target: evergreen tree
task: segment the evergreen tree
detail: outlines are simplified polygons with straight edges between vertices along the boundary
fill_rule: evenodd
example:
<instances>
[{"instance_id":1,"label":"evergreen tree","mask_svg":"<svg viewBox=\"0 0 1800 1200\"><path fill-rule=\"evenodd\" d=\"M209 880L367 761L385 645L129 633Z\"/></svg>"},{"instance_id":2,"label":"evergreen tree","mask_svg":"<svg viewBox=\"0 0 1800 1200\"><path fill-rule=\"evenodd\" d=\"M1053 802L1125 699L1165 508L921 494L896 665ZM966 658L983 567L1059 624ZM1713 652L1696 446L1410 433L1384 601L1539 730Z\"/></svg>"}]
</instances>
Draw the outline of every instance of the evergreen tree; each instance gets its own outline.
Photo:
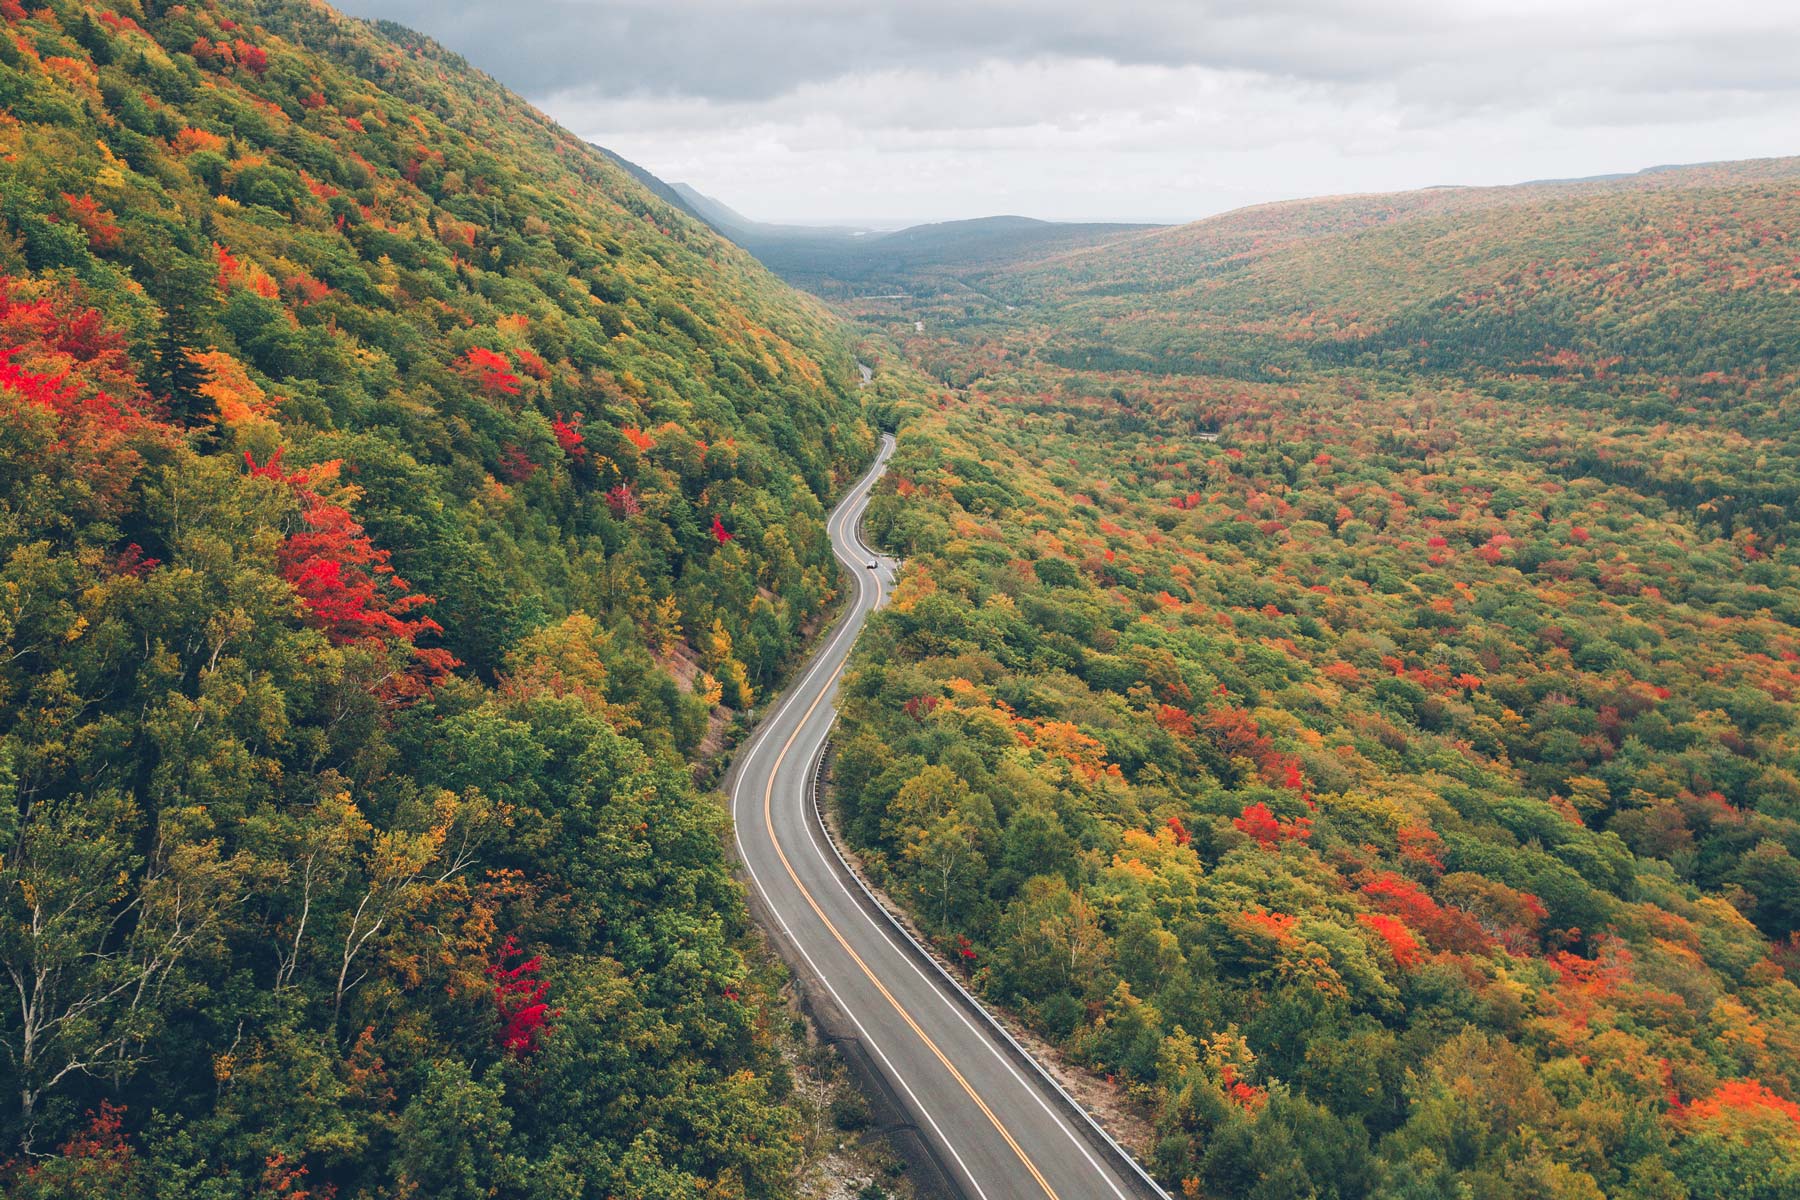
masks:
<instances>
[{"instance_id":1,"label":"evergreen tree","mask_svg":"<svg viewBox=\"0 0 1800 1200\"><path fill-rule=\"evenodd\" d=\"M151 381L152 393L165 407L171 421L184 429L206 431L208 441L218 414L214 402L201 391L209 376L193 355L206 348L200 327L212 303L212 278L205 268L188 256L170 252L155 266L150 288L162 314L152 347L154 368Z\"/></svg>"}]
</instances>

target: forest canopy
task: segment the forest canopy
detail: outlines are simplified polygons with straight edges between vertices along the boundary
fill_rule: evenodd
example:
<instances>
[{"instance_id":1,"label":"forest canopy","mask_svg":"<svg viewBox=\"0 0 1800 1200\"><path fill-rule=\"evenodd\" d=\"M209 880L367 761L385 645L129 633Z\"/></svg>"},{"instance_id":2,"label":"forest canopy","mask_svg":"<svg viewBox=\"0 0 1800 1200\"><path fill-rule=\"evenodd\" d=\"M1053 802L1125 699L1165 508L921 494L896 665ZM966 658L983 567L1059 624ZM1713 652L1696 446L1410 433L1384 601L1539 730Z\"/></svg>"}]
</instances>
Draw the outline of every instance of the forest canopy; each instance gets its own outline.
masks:
<instances>
[{"instance_id":1,"label":"forest canopy","mask_svg":"<svg viewBox=\"0 0 1800 1200\"><path fill-rule=\"evenodd\" d=\"M406 30L351 21L313 3L7 3L0 11L0 854L1 1190L15 1197L786 1195L802 1147L769 984L752 969L741 892L728 873L718 807L695 786L735 723L780 676L837 587L822 513L872 451L845 342L830 316L465 63Z\"/></svg>"},{"instance_id":2,"label":"forest canopy","mask_svg":"<svg viewBox=\"0 0 1800 1200\"><path fill-rule=\"evenodd\" d=\"M910 297L849 302L890 382L878 406L900 443L867 525L907 562L891 607L871 620L846 681L834 771L838 816L872 870L981 988L1137 1103L1155 1129L1148 1161L1186 1197L1786 1197L1800 1192L1800 725L1800 545L1796 539L1796 160L1677 170L1590 184L1422 192L1269 206L1033 262L971 270L959 289L920 278Z\"/></svg>"}]
</instances>

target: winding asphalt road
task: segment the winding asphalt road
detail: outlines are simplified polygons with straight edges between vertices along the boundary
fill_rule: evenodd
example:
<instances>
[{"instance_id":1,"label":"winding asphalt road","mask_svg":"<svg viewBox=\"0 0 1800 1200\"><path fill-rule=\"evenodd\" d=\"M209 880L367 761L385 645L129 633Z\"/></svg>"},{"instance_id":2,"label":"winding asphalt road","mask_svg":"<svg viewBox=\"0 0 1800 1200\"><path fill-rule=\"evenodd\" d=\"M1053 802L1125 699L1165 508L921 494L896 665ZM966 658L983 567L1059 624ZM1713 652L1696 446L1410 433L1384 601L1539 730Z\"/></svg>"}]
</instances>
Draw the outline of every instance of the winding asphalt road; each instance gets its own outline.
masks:
<instances>
[{"instance_id":1,"label":"winding asphalt road","mask_svg":"<svg viewBox=\"0 0 1800 1200\"><path fill-rule=\"evenodd\" d=\"M728 784L740 859L760 902L754 905L817 1007L823 1005L860 1045L918 1127L951 1185L968 1200L1129 1200L1162 1195L982 1014L873 904L836 854L820 825L812 794L812 774L835 718L834 696L855 636L892 590L897 564L862 545L858 529L871 489L886 469L895 441L886 435L874 465L830 514L827 530L853 593L824 644L740 755Z\"/></svg>"}]
</instances>

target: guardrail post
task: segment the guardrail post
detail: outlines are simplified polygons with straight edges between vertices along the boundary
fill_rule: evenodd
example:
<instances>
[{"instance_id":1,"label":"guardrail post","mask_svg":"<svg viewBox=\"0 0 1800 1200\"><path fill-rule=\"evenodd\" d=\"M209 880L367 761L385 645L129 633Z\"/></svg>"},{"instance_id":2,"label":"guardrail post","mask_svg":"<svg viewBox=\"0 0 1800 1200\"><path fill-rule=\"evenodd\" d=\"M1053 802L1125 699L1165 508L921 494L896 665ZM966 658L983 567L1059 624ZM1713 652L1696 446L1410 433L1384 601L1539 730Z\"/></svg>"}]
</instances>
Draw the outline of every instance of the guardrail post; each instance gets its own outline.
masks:
<instances>
[{"instance_id":1,"label":"guardrail post","mask_svg":"<svg viewBox=\"0 0 1800 1200\"><path fill-rule=\"evenodd\" d=\"M858 870L853 867L824 815L824 766L834 739L828 732L815 753L809 769L809 786L816 822L844 873L854 880L869 905L884 918L889 929L898 935L913 955L927 963L948 986L954 996L1000 1038L1002 1044L1031 1069L1066 1110L1075 1115L1098 1149L1111 1153L1130 1169L1127 1180L1154 1200L1174 1200L1130 1150L1117 1141L1081 1103L1072 1096L1048 1070L979 999L974 996L909 930L874 892Z\"/></svg>"}]
</instances>

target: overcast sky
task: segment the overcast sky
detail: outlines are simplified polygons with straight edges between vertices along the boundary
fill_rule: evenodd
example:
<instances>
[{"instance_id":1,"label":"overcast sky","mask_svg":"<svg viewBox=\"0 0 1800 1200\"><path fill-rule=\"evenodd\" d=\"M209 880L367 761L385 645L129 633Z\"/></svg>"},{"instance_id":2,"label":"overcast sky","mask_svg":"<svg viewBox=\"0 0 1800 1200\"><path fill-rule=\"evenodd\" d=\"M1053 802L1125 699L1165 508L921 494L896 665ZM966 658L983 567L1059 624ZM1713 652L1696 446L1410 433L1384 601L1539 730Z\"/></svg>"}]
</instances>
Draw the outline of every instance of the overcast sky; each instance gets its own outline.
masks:
<instances>
[{"instance_id":1,"label":"overcast sky","mask_svg":"<svg viewBox=\"0 0 1800 1200\"><path fill-rule=\"evenodd\" d=\"M337 0L345 12L391 18L438 38L582 136L762 220L903 222L1014 213L1057 219L1188 220L1259 201L1321 194L1588 175L1662 164L1800 153L1800 5L1791 0Z\"/></svg>"}]
</instances>

